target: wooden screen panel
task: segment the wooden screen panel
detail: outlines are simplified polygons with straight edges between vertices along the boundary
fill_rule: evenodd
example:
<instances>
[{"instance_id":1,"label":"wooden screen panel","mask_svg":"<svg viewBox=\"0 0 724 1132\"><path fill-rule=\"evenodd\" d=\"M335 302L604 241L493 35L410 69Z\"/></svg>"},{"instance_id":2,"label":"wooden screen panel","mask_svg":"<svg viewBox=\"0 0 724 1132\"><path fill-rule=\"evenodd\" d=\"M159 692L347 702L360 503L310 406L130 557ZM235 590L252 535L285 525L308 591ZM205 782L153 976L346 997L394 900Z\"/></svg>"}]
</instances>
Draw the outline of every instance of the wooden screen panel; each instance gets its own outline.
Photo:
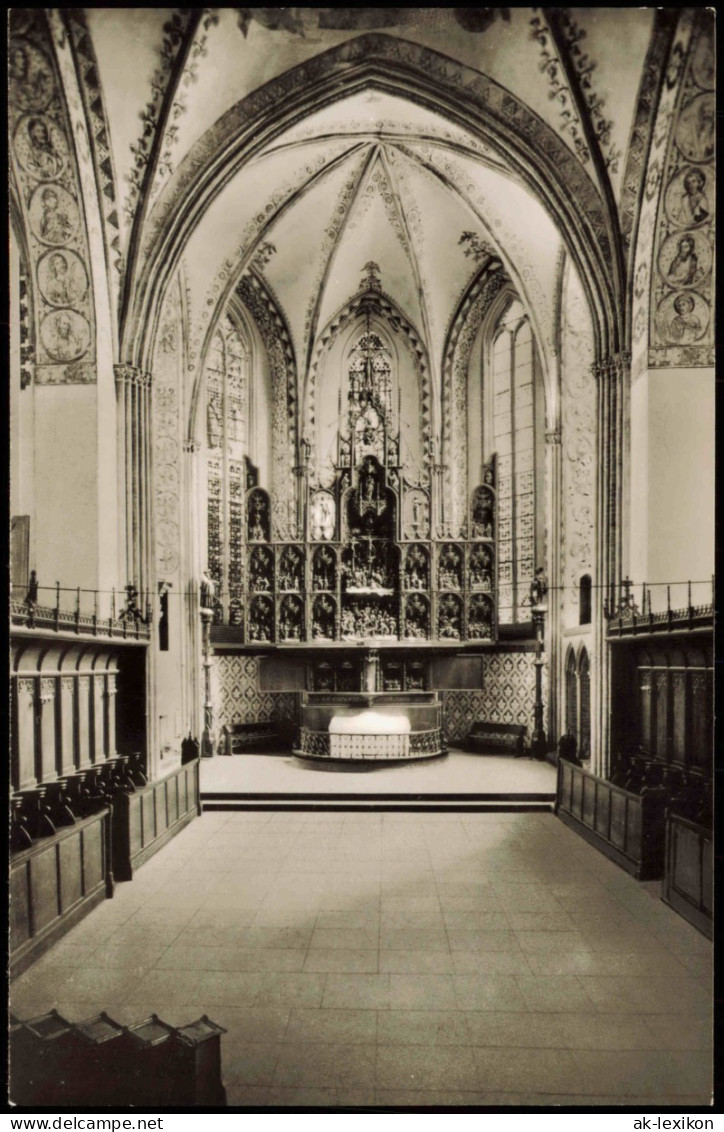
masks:
<instances>
[{"instance_id":1,"label":"wooden screen panel","mask_svg":"<svg viewBox=\"0 0 724 1132\"><path fill-rule=\"evenodd\" d=\"M709 774L711 773L712 753L711 714L712 686L712 678L708 670L699 670L690 673L690 684L691 706L690 746L688 760L691 765Z\"/></svg>"},{"instance_id":2,"label":"wooden screen panel","mask_svg":"<svg viewBox=\"0 0 724 1132\"><path fill-rule=\"evenodd\" d=\"M60 890L59 900L61 908L61 912L65 912L81 899L83 891L84 866L81 839L77 837L69 837L58 843L58 875Z\"/></svg>"},{"instance_id":3,"label":"wooden screen panel","mask_svg":"<svg viewBox=\"0 0 724 1132\"><path fill-rule=\"evenodd\" d=\"M668 672L659 670L654 673L655 719L655 738L652 753L653 757L662 761L667 761L669 728L668 693Z\"/></svg>"},{"instance_id":4,"label":"wooden screen panel","mask_svg":"<svg viewBox=\"0 0 724 1132\"><path fill-rule=\"evenodd\" d=\"M701 837L697 831L679 823L674 832L675 841L673 885L678 891L699 906L701 902L702 873L701 866Z\"/></svg>"},{"instance_id":5,"label":"wooden screen panel","mask_svg":"<svg viewBox=\"0 0 724 1132\"><path fill-rule=\"evenodd\" d=\"M95 822L84 829L82 834L83 848L83 890L85 895L103 882L106 872L106 858L104 841L105 835L105 828L103 822Z\"/></svg>"},{"instance_id":6,"label":"wooden screen panel","mask_svg":"<svg viewBox=\"0 0 724 1132\"><path fill-rule=\"evenodd\" d=\"M596 780L593 778L583 777L583 794L582 817L583 823L593 830L595 824L596 798Z\"/></svg>"},{"instance_id":7,"label":"wooden screen panel","mask_svg":"<svg viewBox=\"0 0 724 1132\"><path fill-rule=\"evenodd\" d=\"M597 791L596 809L595 818L595 831L607 839L609 835L610 812L611 806L611 790L602 786Z\"/></svg>"},{"instance_id":8,"label":"wooden screen panel","mask_svg":"<svg viewBox=\"0 0 724 1132\"><path fill-rule=\"evenodd\" d=\"M617 848L623 851L626 845L626 799L625 795L612 791L611 800L610 842Z\"/></svg>"},{"instance_id":9,"label":"wooden screen panel","mask_svg":"<svg viewBox=\"0 0 724 1132\"><path fill-rule=\"evenodd\" d=\"M33 857L30 862L30 898L32 905L34 934L36 934L58 917L59 913L57 859L55 851L47 851Z\"/></svg>"},{"instance_id":10,"label":"wooden screen panel","mask_svg":"<svg viewBox=\"0 0 724 1132\"><path fill-rule=\"evenodd\" d=\"M13 951L30 938L30 911L28 862L22 868L11 870L9 887L10 905L10 950Z\"/></svg>"}]
</instances>

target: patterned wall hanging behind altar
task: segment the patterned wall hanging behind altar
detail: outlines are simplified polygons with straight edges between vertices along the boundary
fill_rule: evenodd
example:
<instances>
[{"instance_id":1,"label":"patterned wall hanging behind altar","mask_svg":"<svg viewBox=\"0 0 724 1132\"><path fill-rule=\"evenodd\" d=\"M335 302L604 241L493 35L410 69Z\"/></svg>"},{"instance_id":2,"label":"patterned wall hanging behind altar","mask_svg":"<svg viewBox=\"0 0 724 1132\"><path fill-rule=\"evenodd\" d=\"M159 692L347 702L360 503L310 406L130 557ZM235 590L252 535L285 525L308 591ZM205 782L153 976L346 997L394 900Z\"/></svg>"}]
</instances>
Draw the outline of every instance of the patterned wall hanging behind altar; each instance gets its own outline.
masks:
<instances>
[{"instance_id":1,"label":"patterned wall hanging behind altar","mask_svg":"<svg viewBox=\"0 0 724 1132\"><path fill-rule=\"evenodd\" d=\"M35 380L42 384L87 383L96 381L94 349L95 334L89 253L73 138L50 38L41 10L14 9L10 15L9 70L9 125L12 168L19 189L33 277L37 332Z\"/></svg>"}]
</instances>

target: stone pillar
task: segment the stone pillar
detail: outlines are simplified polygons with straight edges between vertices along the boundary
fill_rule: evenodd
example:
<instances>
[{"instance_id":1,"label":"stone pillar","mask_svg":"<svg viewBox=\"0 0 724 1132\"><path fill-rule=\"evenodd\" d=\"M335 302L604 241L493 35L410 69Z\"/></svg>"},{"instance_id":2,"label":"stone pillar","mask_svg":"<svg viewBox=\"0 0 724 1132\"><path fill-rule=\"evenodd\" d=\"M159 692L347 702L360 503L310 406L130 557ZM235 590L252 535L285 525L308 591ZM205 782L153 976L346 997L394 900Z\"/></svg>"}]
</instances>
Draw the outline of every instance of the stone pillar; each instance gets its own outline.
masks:
<instances>
[{"instance_id":1,"label":"stone pillar","mask_svg":"<svg viewBox=\"0 0 724 1132\"><path fill-rule=\"evenodd\" d=\"M77 678L77 736L78 768L83 769L92 766L91 725L91 677L89 673L81 673Z\"/></svg>"},{"instance_id":2,"label":"stone pillar","mask_svg":"<svg viewBox=\"0 0 724 1132\"><path fill-rule=\"evenodd\" d=\"M40 779L42 783L53 781L58 778L58 772L56 760L56 719L55 712L56 690L56 677L50 676L41 676L39 683L39 693L37 699L37 710L40 717Z\"/></svg>"},{"instance_id":3,"label":"stone pillar","mask_svg":"<svg viewBox=\"0 0 724 1132\"><path fill-rule=\"evenodd\" d=\"M34 786L37 782L35 756L36 739L35 734L36 700L35 677L17 677L16 682L15 758L16 764L14 769L13 788L20 790Z\"/></svg>"},{"instance_id":4,"label":"stone pillar","mask_svg":"<svg viewBox=\"0 0 724 1132\"><path fill-rule=\"evenodd\" d=\"M118 409L120 455L123 474L125 501L125 554L126 582L133 582L138 590L140 608L144 609L148 597L152 590L151 579L152 518L151 497L151 376L134 366L121 364L114 366Z\"/></svg>"},{"instance_id":5,"label":"stone pillar","mask_svg":"<svg viewBox=\"0 0 724 1132\"><path fill-rule=\"evenodd\" d=\"M557 738L563 730L560 720L561 694L560 668L561 660L560 633L561 629L564 581L561 558L562 475L562 452L560 427L546 432L546 512L549 517L546 552L547 566L547 575L550 580L548 600L547 665L548 679L548 729L549 747L555 747Z\"/></svg>"},{"instance_id":6,"label":"stone pillar","mask_svg":"<svg viewBox=\"0 0 724 1132\"><path fill-rule=\"evenodd\" d=\"M604 777L608 774L610 762L610 718L611 706L610 653L607 641L607 624L603 614L604 601L613 608L623 574L623 489L625 466L625 431L626 419L625 394L629 380L630 354L619 353L594 364L593 371L597 379L598 393L597 474L597 523L596 586L592 608L593 643L591 681L591 770Z\"/></svg>"},{"instance_id":7,"label":"stone pillar","mask_svg":"<svg viewBox=\"0 0 724 1132\"><path fill-rule=\"evenodd\" d=\"M106 759L105 737L105 698L104 677L102 672L94 672L91 678L92 694L93 763L101 763Z\"/></svg>"},{"instance_id":8,"label":"stone pillar","mask_svg":"<svg viewBox=\"0 0 724 1132\"><path fill-rule=\"evenodd\" d=\"M204 505L206 495L201 482L198 453L202 445L195 441L189 441L184 444L185 455L183 492L188 503L188 522L183 525L185 544L185 559L186 571L182 569L181 578L198 577L201 570L206 567L206 549L202 541L203 522L200 510ZM199 620L194 587L187 582L183 587L186 591L183 608L187 631L182 634L186 671L183 686L184 733L189 731L194 736L199 736L202 730L199 706L202 696L199 680L202 645Z\"/></svg>"},{"instance_id":9,"label":"stone pillar","mask_svg":"<svg viewBox=\"0 0 724 1132\"><path fill-rule=\"evenodd\" d=\"M213 610L206 608L201 608L204 685L204 725L201 746L201 753L203 757L212 757L215 749L214 736L213 704L211 693L211 660L210 629L213 618Z\"/></svg>"},{"instance_id":10,"label":"stone pillar","mask_svg":"<svg viewBox=\"0 0 724 1132\"><path fill-rule=\"evenodd\" d=\"M75 717L76 709L76 678L71 675L62 675L60 680L60 767L62 775L72 774L78 767L78 757L75 745L76 723Z\"/></svg>"},{"instance_id":11,"label":"stone pillar","mask_svg":"<svg viewBox=\"0 0 724 1132\"><path fill-rule=\"evenodd\" d=\"M116 672L108 672L106 676L105 702L106 706L105 715L105 729L104 744L107 757L114 757L117 751L116 738Z\"/></svg>"}]
</instances>

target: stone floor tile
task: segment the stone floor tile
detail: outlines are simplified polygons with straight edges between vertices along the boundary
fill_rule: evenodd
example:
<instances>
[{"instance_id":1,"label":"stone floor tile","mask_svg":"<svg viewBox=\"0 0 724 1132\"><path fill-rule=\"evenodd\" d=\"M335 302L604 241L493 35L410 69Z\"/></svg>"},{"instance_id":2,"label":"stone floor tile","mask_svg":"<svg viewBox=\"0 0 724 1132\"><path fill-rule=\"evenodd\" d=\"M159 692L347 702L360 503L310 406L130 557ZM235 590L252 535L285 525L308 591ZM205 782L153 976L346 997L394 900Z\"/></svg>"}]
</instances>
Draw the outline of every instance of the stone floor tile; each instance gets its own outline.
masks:
<instances>
[{"instance_id":1,"label":"stone floor tile","mask_svg":"<svg viewBox=\"0 0 724 1132\"><path fill-rule=\"evenodd\" d=\"M533 1011L554 1012L595 1012L595 1006L585 989L585 979L582 983L577 976L558 976L518 975L515 980L528 1008Z\"/></svg>"},{"instance_id":2,"label":"stone floor tile","mask_svg":"<svg viewBox=\"0 0 724 1132\"><path fill-rule=\"evenodd\" d=\"M345 928L329 929L316 927L312 933L309 946L311 951L318 948L328 950L336 948L351 950L374 949L378 947L380 933L377 928Z\"/></svg>"},{"instance_id":3,"label":"stone floor tile","mask_svg":"<svg viewBox=\"0 0 724 1132\"><path fill-rule=\"evenodd\" d=\"M403 950L386 950L379 951L379 972L443 974L454 973L456 969L453 956L449 951Z\"/></svg>"},{"instance_id":4,"label":"stone floor tile","mask_svg":"<svg viewBox=\"0 0 724 1132\"><path fill-rule=\"evenodd\" d=\"M469 974L455 975L454 980L458 1009L463 1010L522 1011L529 1009L516 983L516 977L495 973Z\"/></svg>"},{"instance_id":5,"label":"stone floor tile","mask_svg":"<svg viewBox=\"0 0 724 1132\"><path fill-rule=\"evenodd\" d=\"M386 950L442 950L447 951L449 947L447 932L443 929L387 928L381 927L379 935L379 948Z\"/></svg>"},{"instance_id":6,"label":"stone floor tile","mask_svg":"<svg viewBox=\"0 0 724 1132\"><path fill-rule=\"evenodd\" d=\"M260 1006L321 1007L327 975L323 973L302 972L289 974L281 973L272 973L261 976L262 981L255 1002Z\"/></svg>"},{"instance_id":7,"label":"stone floor tile","mask_svg":"<svg viewBox=\"0 0 724 1132\"><path fill-rule=\"evenodd\" d=\"M382 974L333 974L328 975L322 1003L323 1007L333 1009L346 1008L385 1009L389 1008L390 982L390 975L386 973Z\"/></svg>"},{"instance_id":8,"label":"stone floor tile","mask_svg":"<svg viewBox=\"0 0 724 1132\"><path fill-rule=\"evenodd\" d=\"M303 968L304 972L323 972L376 973L379 969L378 952L376 948L361 949L339 948L310 948L305 954Z\"/></svg>"},{"instance_id":9,"label":"stone floor tile","mask_svg":"<svg viewBox=\"0 0 724 1132\"><path fill-rule=\"evenodd\" d=\"M465 1017L471 1045L514 1049L522 1047L551 1048L564 1048L567 1043L562 1041L557 1016L550 1013L477 1011L465 1012Z\"/></svg>"},{"instance_id":10,"label":"stone floor tile","mask_svg":"<svg viewBox=\"0 0 724 1132\"><path fill-rule=\"evenodd\" d=\"M421 1089L377 1088L374 1093L374 1101L375 1107L385 1109L400 1109L422 1107L422 1108L439 1106L440 1100L440 1091L425 1089Z\"/></svg>"},{"instance_id":11,"label":"stone floor tile","mask_svg":"<svg viewBox=\"0 0 724 1132\"><path fill-rule=\"evenodd\" d=\"M377 1041L377 1015L375 1011L360 1009L307 1009L293 1008L291 1013L284 1037L285 1044L296 1044L303 1045L314 1043L368 1044Z\"/></svg>"},{"instance_id":12,"label":"stone floor tile","mask_svg":"<svg viewBox=\"0 0 724 1132\"><path fill-rule=\"evenodd\" d=\"M428 1010L424 1009L402 1010L392 1009L388 1011L379 1011L377 1017L377 1042L381 1045L444 1045L467 1046L471 1044L465 1014L456 1010Z\"/></svg>"},{"instance_id":13,"label":"stone floor tile","mask_svg":"<svg viewBox=\"0 0 724 1132\"><path fill-rule=\"evenodd\" d=\"M371 1088L374 1079L376 1047L374 1043L364 1044L346 1044L335 1041L330 1043L313 1043L301 1045L282 1045L274 1077L274 1086L302 1088L317 1087L355 1088L362 1087Z\"/></svg>"},{"instance_id":14,"label":"stone floor tile","mask_svg":"<svg viewBox=\"0 0 724 1132\"><path fill-rule=\"evenodd\" d=\"M290 1007L255 1006L231 1007L224 1004L215 1004L211 1016L214 1021L226 1028L227 1032L222 1038L222 1052L227 1041L231 1044L276 1044L284 1038L291 1011Z\"/></svg>"},{"instance_id":15,"label":"stone floor tile","mask_svg":"<svg viewBox=\"0 0 724 1132\"><path fill-rule=\"evenodd\" d=\"M478 1077L477 1087L492 1091L519 1091L527 1093L542 1091L549 1093L581 1090L578 1081L578 1066L572 1051L559 1048L516 1048L514 1054L508 1049L477 1046L473 1050Z\"/></svg>"},{"instance_id":16,"label":"stone floor tile","mask_svg":"<svg viewBox=\"0 0 724 1132\"><path fill-rule=\"evenodd\" d=\"M241 1043L232 1043L224 1046L222 1065L223 1080L227 1084L254 1086L271 1085L281 1049L279 1044Z\"/></svg>"},{"instance_id":17,"label":"stone floor tile","mask_svg":"<svg viewBox=\"0 0 724 1132\"><path fill-rule=\"evenodd\" d=\"M417 1085L425 1089L475 1089L479 1082L472 1050L464 1046L444 1046L403 1045L396 1043L389 1045L378 1044L375 1081L378 1089L414 1089Z\"/></svg>"},{"instance_id":18,"label":"stone floor tile","mask_svg":"<svg viewBox=\"0 0 724 1132\"><path fill-rule=\"evenodd\" d=\"M452 1010L457 1007L453 975L392 973L390 977L389 997L389 1009L394 1010Z\"/></svg>"}]
</instances>

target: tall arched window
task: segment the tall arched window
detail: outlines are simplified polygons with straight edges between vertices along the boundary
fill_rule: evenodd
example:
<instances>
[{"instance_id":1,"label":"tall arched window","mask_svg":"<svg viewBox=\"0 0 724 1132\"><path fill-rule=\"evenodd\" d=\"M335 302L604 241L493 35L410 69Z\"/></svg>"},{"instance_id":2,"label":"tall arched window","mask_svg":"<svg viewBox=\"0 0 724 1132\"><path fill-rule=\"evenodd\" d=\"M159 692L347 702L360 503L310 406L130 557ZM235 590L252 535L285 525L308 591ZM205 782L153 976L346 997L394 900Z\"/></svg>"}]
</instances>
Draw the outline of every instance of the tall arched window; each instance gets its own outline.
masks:
<instances>
[{"instance_id":1,"label":"tall arched window","mask_svg":"<svg viewBox=\"0 0 724 1132\"><path fill-rule=\"evenodd\" d=\"M539 463L536 421L540 408L537 404L535 350L530 326L520 301L514 300L497 325L494 333L492 355L492 447L498 454L498 617L501 624L530 620L530 615L522 600L527 597L536 566L536 475Z\"/></svg>"},{"instance_id":2,"label":"tall arched window","mask_svg":"<svg viewBox=\"0 0 724 1132\"><path fill-rule=\"evenodd\" d=\"M241 597L243 501L245 486L243 457L246 453L248 405L249 351L246 339L240 327L227 315L222 320L212 340L205 367L206 401L208 572L220 591L224 607L228 609L228 602Z\"/></svg>"},{"instance_id":3,"label":"tall arched window","mask_svg":"<svg viewBox=\"0 0 724 1132\"><path fill-rule=\"evenodd\" d=\"M580 655L578 668L579 676L580 731L579 742L579 754L581 758L590 758L590 665L587 650L583 648Z\"/></svg>"},{"instance_id":4,"label":"tall arched window","mask_svg":"<svg viewBox=\"0 0 724 1132\"><path fill-rule=\"evenodd\" d=\"M566 706L565 717L565 725L566 733L573 736L578 740L578 692L575 653L570 647L566 658L565 681Z\"/></svg>"},{"instance_id":5,"label":"tall arched window","mask_svg":"<svg viewBox=\"0 0 724 1132\"><path fill-rule=\"evenodd\" d=\"M579 624L583 625L591 623L591 603L592 583L590 575L585 574L580 578L579 587Z\"/></svg>"}]
</instances>

